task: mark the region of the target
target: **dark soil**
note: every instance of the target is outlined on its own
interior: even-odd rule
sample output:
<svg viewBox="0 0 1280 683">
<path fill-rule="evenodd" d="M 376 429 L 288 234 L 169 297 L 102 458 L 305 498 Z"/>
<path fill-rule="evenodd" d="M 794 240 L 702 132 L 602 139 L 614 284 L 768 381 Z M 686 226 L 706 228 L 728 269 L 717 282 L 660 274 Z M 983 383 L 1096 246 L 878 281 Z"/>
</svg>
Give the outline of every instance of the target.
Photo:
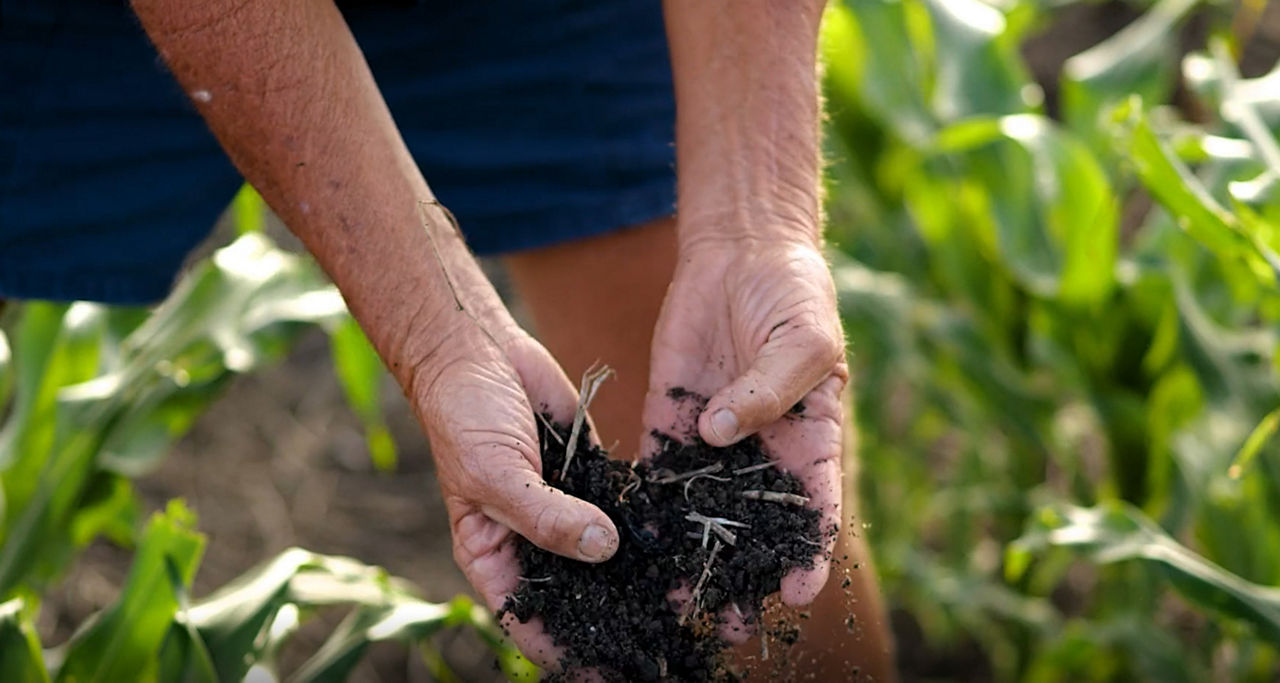
<svg viewBox="0 0 1280 683">
<path fill-rule="evenodd" d="M 567 476 L 560 480 L 569 428 L 557 425 L 552 434 L 540 419 L 543 472 L 549 484 L 599 506 L 618 526 L 621 543 L 613 559 L 601 564 L 583 563 L 549 553 L 521 539 L 516 551 L 522 567 L 522 584 L 503 608 L 523 622 L 540 615 L 555 643 L 565 649 L 564 670 L 597 667 L 606 680 L 732 681 L 745 672 L 732 672 L 722 657 L 728 645 L 718 634 L 726 614 L 741 612 L 745 624 L 757 623 L 763 598 L 779 589 L 781 577 L 794 567 L 812 568 L 815 553 L 833 536 L 835 529 L 820 529 L 819 513 L 802 505 L 803 486 L 796 478 L 773 467 L 760 441 L 754 437 L 727 448 L 713 448 L 694 436 L 684 441 L 655 432 L 662 449 L 652 460 L 635 464 L 609 459 L 606 452 L 581 436 Z M 671 594 L 678 589 L 697 592 L 696 602 L 671 600 Z M 734 521 L 715 531 L 697 515 Z"/>
</svg>

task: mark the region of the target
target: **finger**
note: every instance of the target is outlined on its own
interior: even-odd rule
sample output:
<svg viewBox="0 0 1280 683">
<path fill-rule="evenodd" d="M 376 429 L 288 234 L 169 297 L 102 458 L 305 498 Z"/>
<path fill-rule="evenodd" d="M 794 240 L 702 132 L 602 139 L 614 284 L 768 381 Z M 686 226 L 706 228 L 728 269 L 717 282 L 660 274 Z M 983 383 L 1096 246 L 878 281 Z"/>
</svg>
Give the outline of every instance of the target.
<svg viewBox="0 0 1280 683">
<path fill-rule="evenodd" d="M 522 338 L 511 343 L 507 350 L 508 356 L 528 397 L 529 402 L 536 412 L 548 414 L 553 422 L 563 426 L 570 426 L 574 419 L 578 402 L 578 391 L 558 363 L 545 347 L 530 338 Z M 589 444 L 600 445 L 599 440 L 591 418 L 587 415 L 583 430 L 588 436 Z"/>
<path fill-rule="evenodd" d="M 839 529 L 841 506 L 840 474 L 838 452 L 835 457 L 815 460 L 795 474 L 801 479 L 810 498 L 809 506 L 820 511 L 819 529 L 820 537 L 818 541 L 824 545 L 815 555 L 813 569 L 796 569 L 783 576 L 781 583 L 781 593 L 784 603 L 792 607 L 807 605 L 815 599 L 827 581 L 831 560 L 831 555 Z"/>
<path fill-rule="evenodd" d="M 714 446 L 727 446 L 778 420 L 820 382 L 835 371 L 842 381 L 847 375 L 843 362 L 843 347 L 837 333 L 828 332 L 815 323 L 799 322 L 780 326 L 773 331 L 746 372 L 715 394 L 709 401 L 698 422 L 699 433 L 706 442 Z"/>
<path fill-rule="evenodd" d="M 727 608 L 720 613 L 720 625 L 718 631 L 720 638 L 733 645 L 739 645 L 748 641 L 756 633 L 756 628 L 746 622 L 745 618 L 731 608 Z"/>
<path fill-rule="evenodd" d="M 671 387 L 665 384 L 652 384 L 646 395 L 643 411 L 643 422 L 646 430 L 642 440 L 642 457 L 647 458 L 654 456 L 661 450 L 663 441 L 657 434 L 674 436 L 684 439 L 696 435 L 698 419 L 707 402 L 706 397 L 689 391 L 672 391 Z"/>
<path fill-rule="evenodd" d="M 484 513 L 494 520 L 513 530 L 544 550 L 585 562 L 602 562 L 612 557 L 619 543 L 617 530 L 611 520 L 597 507 L 552 487 L 534 472 L 525 468 L 513 468 L 489 479 L 488 488 L 477 502 Z"/>
<path fill-rule="evenodd" d="M 819 537 L 812 540 L 822 544 L 815 555 L 812 569 L 796 569 L 784 576 L 781 583 L 781 597 L 788 606 L 803 606 L 813 601 L 827 581 L 834 546 L 841 518 L 842 492 L 841 456 L 844 451 L 843 414 L 844 407 L 840 400 L 844 379 L 837 376 L 830 376 L 803 398 L 807 408 L 802 419 L 797 422 L 787 422 L 766 430 L 762 435 L 769 446 L 781 454 L 789 451 L 780 443 L 782 436 L 775 437 L 775 432 L 787 431 L 792 451 L 797 440 L 805 444 L 803 458 L 798 460 L 784 456 L 789 471 L 800 479 L 810 500 L 808 506 L 819 511 L 821 515 L 818 525 Z"/>
<path fill-rule="evenodd" d="M 746 642 L 754 634 L 755 630 L 753 626 L 746 623 L 744 616 L 730 608 L 726 608 L 721 611 L 717 632 L 722 639 L 732 644 L 740 644 Z M 690 610 L 690 601 L 692 597 L 692 587 L 686 582 L 681 582 L 678 587 L 670 591 L 667 595 L 668 600 L 677 613 L 684 613 Z"/>
<path fill-rule="evenodd" d="M 455 527 L 455 560 L 491 611 L 496 613 L 505 606 L 508 598 L 518 589 L 519 573 L 511 532 L 479 512 L 472 512 L 459 520 Z M 555 646 L 538 617 L 522 624 L 510 612 L 502 616 L 501 624 L 504 631 L 525 656 L 541 667 L 555 666 L 563 652 Z"/>
</svg>

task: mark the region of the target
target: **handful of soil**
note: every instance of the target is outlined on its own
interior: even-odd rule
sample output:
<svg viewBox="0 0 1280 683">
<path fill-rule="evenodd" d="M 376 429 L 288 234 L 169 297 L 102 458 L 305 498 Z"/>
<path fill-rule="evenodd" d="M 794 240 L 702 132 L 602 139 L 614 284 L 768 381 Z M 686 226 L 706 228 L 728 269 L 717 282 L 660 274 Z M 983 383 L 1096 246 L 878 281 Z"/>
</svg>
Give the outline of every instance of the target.
<svg viewBox="0 0 1280 683">
<path fill-rule="evenodd" d="M 519 538 L 516 552 L 522 569 L 520 585 L 501 610 L 524 622 L 538 615 L 555 643 L 566 651 L 561 663 L 566 670 L 596 666 L 607 681 L 641 680 L 737 681 L 723 660 L 727 644 L 718 634 L 726 610 L 740 615 L 747 625 L 758 621 L 763 598 L 779 590 L 781 577 L 794 568 L 812 568 L 815 555 L 836 531 L 820 528 L 820 513 L 809 508 L 801 481 L 775 467 L 759 439 L 753 437 L 726 448 L 715 448 L 696 438 L 687 443 L 655 432 L 662 446 L 654 459 L 633 465 L 610 458 L 581 434 L 567 472 L 561 477 L 570 429 L 539 419 L 543 474 L 549 484 L 596 505 L 612 518 L 620 533 L 619 549 L 609 561 L 593 565 L 558 556 Z M 689 598 L 682 602 L 671 601 L 669 594 L 681 588 Z"/>
</svg>

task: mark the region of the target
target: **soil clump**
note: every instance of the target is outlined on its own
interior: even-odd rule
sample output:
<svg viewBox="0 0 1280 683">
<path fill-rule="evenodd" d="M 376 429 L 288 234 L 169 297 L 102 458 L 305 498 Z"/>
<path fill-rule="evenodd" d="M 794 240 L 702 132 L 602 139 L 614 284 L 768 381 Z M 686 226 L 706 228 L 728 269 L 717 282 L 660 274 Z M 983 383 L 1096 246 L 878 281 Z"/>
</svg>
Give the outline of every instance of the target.
<svg viewBox="0 0 1280 683">
<path fill-rule="evenodd" d="M 809 568 L 837 530 L 820 528 L 820 514 L 807 506 L 803 484 L 795 477 L 778 469 L 756 436 L 725 448 L 712 447 L 694 436 L 683 440 L 654 432 L 661 447 L 653 459 L 635 464 L 611 459 L 582 433 L 568 471 L 561 477 L 570 429 L 544 417 L 538 421 L 546 483 L 599 506 L 619 529 L 620 545 L 614 557 L 601 564 L 582 563 L 544 551 L 519 538 L 516 552 L 522 571 L 519 588 L 502 608 L 523 622 L 541 616 L 555 644 L 564 648 L 563 669 L 597 668 L 606 681 L 735 681 L 741 672 L 732 672 L 723 660 L 728 643 L 719 636 L 727 614 L 740 614 L 743 624 L 757 624 L 763 598 L 779 589 L 781 577 L 796 567 Z M 677 602 L 670 597 L 677 590 L 687 597 Z"/>
</svg>

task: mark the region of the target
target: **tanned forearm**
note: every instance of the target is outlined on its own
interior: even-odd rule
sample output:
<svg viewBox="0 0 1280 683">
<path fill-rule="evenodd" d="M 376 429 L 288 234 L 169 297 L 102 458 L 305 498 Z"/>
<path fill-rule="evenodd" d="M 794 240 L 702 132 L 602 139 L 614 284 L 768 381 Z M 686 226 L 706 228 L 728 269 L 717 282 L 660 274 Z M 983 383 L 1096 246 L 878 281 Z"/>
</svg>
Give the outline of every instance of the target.
<svg viewBox="0 0 1280 683">
<path fill-rule="evenodd" d="M 396 129 L 359 49 L 333 3 L 307 0 L 203 0 L 133 0 L 135 10 L 160 53 L 236 165 L 332 277 L 373 342 L 408 391 L 427 360 L 447 352 L 444 333 L 462 323 L 434 250 L 441 254 L 461 298 L 475 315 L 503 315 L 496 296 L 438 206 L 428 210 L 432 240 L 423 224 L 418 204 L 433 198 Z"/>
<path fill-rule="evenodd" d="M 678 228 L 682 245 L 708 240 L 741 238 L 798 240 L 813 243 L 819 239 L 820 215 L 819 95 L 816 68 L 817 33 L 825 0 L 665 0 L 664 7 L 675 81 L 677 108 Z"/>
</svg>

